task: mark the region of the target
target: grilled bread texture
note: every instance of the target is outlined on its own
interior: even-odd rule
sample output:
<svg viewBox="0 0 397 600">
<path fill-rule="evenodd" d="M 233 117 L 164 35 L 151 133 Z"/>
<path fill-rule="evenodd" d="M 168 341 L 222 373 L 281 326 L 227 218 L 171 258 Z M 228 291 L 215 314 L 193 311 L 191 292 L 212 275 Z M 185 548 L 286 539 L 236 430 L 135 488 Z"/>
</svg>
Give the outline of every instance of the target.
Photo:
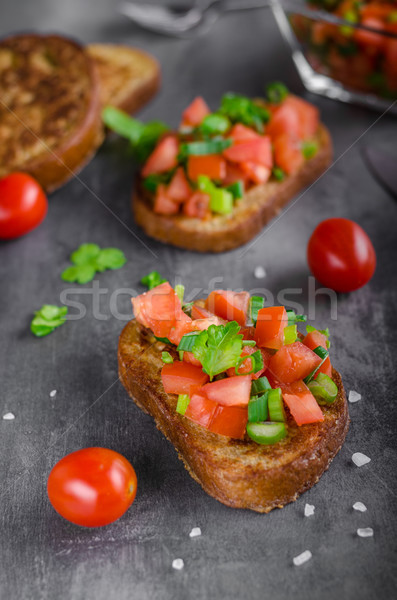
<svg viewBox="0 0 397 600">
<path fill-rule="evenodd" d="M 256 236 L 271 219 L 276 216 L 293 197 L 317 179 L 328 167 L 332 159 L 332 144 L 330 134 L 324 125 L 320 125 L 316 138 L 319 149 L 314 157 L 306 161 L 302 167 L 296 174 L 286 177 L 282 182 L 272 181 L 252 187 L 243 198 L 235 203 L 232 213 L 225 215 L 213 215 L 208 219 L 204 220 L 188 217 L 180 214 L 171 216 L 156 214 L 152 209 L 152 199 L 148 193 L 144 191 L 139 181 L 133 193 L 132 208 L 136 223 L 142 227 L 146 234 L 162 242 L 193 251 L 218 253 L 234 249 L 246 243 Z"/>
<path fill-rule="evenodd" d="M 161 379 L 162 360 L 161 351 L 165 349 L 177 359 L 177 353 L 174 346 L 168 346 L 156 340 L 150 331 L 139 324 L 136 320 L 131 320 L 121 333 L 118 349 L 119 374 L 122 382 L 130 396 L 139 407 L 154 418 L 157 427 L 174 446 L 189 473 L 202 487 L 209 494 L 227 506 L 249 509 L 265 514 L 275 508 L 280 508 L 293 501 L 317 482 L 343 444 L 349 425 L 349 419 L 346 398 L 341 377 L 334 368 L 332 376 L 338 387 L 338 397 L 332 405 L 323 407 L 324 422 L 298 427 L 286 409 L 288 421 L 288 437 L 274 445 L 266 446 L 258 445 L 247 437 L 243 440 L 236 440 L 210 432 L 176 413 L 177 396 L 165 393 Z"/>
</svg>

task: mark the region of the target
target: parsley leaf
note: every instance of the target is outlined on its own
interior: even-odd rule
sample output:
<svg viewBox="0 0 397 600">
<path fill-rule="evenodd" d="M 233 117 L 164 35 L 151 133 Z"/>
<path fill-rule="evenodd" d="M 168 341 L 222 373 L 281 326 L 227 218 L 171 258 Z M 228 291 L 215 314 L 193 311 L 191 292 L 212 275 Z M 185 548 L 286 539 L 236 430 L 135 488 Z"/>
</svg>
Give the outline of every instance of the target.
<svg viewBox="0 0 397 600">
<path fill-rule="evenodd" d="M 161 275 L 156 271 L 152 271 L 152 272 L 142 278 L 140 281 L 142 284 L 148 287 L 148 291 L 159 285 L 166 282 L 167 280 L 161 277 Z"/>
<path fill-rule="evenodd" d="M 225 371 L 229 368 L 235 366 L 240 357 L 242 350 L 242 344 L 243 336 L 239 333 L 240 327 L 237 322 L 232 321 L 224 325 L 211 325 L 208 329 L 203 331 L 198 335 L 192 350 L 193 354 L 201 363 L 204 371 L 209 375 L 211 380 L 216 375 Z"/>
<path fill-rule="evenodd" d="M 228 117 L 233 123 L 240 122 L 248 126 L 254 128 L 262 134 L 264 127 L 264 123 L 267 123 L 270 117 L 269 111 L 265 108 L 256 103 L 247 97 L 231 93 L 227 93 L 222 97 L 219 113 Z"/>
<path fill-rule="evenodd" d="M 30 327 L 32 333 L 38 337 L 42 337 L 49 334 L 56 328 L 64 324 L 66 315 L 68 311 L 67 306 L 61 307 L 53 305 L 43 305 L 39 311 L 36 311 Z"/>
<path fill-rule="evenodd" d="M 71 282 L 76 282 L 80 284 L 86 283 L 92 280 L 97 272 L 102 272 L 107 269 L 119 269 L 125 264 L 126 260 L 124 254 L 121 250 L 114 248 L 109 248 L 101 249 L 98 245 L 86 243 L 80 246 L 77 250 L 72 253 L 70 258 L 73 265 L 64 270 L 61 276 L 64 281 Z"/>
</svg>

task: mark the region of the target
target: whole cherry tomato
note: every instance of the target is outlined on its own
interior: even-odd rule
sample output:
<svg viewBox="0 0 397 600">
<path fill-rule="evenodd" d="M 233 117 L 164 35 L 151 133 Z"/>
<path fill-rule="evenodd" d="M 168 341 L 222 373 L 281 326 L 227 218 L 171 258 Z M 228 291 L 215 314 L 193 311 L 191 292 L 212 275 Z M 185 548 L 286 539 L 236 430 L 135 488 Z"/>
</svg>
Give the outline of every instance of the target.
<svg viewBox="0 0 397 600">
<path fill-rule="evenodd" d="M 137 479 L 135 471 L 131 464 L 120 454 L 112 450 L 98 447 L 93 447 L 76 451 L 64 457 L 53 467 L 48 479 L 47 490 L 50 501 L 55 510 L 64 518 L 78 525 L 89 527 L 103 526 L 113 522 L 123 515 L 135 499 L 137 488 Z"/>
<path fill-rule="evenodd" d="M 43 220 L 46 215 L 48 207 L 47 197 L 39 184 L 34 178 L 27 174 L 19 172 L 15 172 L 0 179 L 0 239 L 11 239 L 19 237 L 27 233 L 39 225 Z"/>
<path fill-rule="evenodd" d="M 363 286 L 370 280 L 374 273 L 376 265 L 376 254 L 371 241 L 363 229 L 356 222 L 343 218 L 331 218 L 322 222 L 317 226 L 309 240 L 307 251 L 308 261 L 310 269 L 320 283 L 338 292 L 350 292 Z"/>
</svg>

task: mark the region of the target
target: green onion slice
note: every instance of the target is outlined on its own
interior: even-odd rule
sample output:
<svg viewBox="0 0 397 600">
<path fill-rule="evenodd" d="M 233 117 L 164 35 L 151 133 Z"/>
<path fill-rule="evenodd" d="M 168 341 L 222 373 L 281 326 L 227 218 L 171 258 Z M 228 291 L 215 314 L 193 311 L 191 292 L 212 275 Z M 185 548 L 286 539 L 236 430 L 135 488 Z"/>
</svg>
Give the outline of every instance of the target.
<svg viewBox="0 0 397 600">
<path fill-rule="evenodd" d="M 169 352 L 165 351 L 163 351 L 162 354 L 162 361 L 167 364 L 169 364 L 173 363 L 173 359 Z"/>
<path fill-rule="evenodd" d="M 239 375 L 238 370 L 241 364 L 248 358 L 250 358 L 252 362 L 252 367 L 250 371 L 243 374 L 246 375 L 260 371 L 264 366 L 262 353 L 259 350 L 250 355 L 247 355 L 240 357 L 235 367 L 235 371 L 236 375 Z"/>
<path fill-rule="evenodd" d="M 195 344 L 197 336 L 200 334 L 200 331 L 195 331 L 197 332 L 192 332 L 184 335 L 181 340 L 177 348 L 178 351 L 186 351 L 191 352 Z"/>
<path fill-rule="evenodd" d="M 188 395 L 184 394 L 180 394 L 179 396 L 178 394 L 178 399 L 176 408 L 176 412 L 182 415 L 184 415 L 188 406 L 190 399 Z"/>
<path fill-rule="evenodd" d="M 159 341 L 162 342 L 166 344 L 171 344 L 170 340 L 169 339 L 164 337 L 165 338 L 154 336 L 158 342 Z"/>
<path fill-rule="evenodd" d="M 285 173 L 282 169 L 278 167 L 274 167 L 272 171 L 273 176 L 274 176 L 277 181 L 283 181 L 285 178 Z"/>
<path fill-rule="evenodd" d="M 186 143 L 181 145 L 180 149 L 180 153 L 182 156 L 197 155 L 219 154 L 232 145 L 233 141 L 230 139 L 214 139 L 206 141 L 201 141 Z"/>
<path fill-rule="evenodd" d="M 244 195 L 244 182 L 240 180 L 239 180 L 226 187 L 225 189 L 232 194 L 234 200 L 241 199 Z"/>
<path fill-rule="evenodd" d="M 271 389 L 271 387 L 268 380 L 266 376 L 264 376 L 257 379 L 258 380 L 253 380 L 251 386 L 251 396 L 254 396 L 262 393 L 270 389 Z"/>
<path fill-rule="evenodd" d="M 334 381 L 327 375 L 323 373 L 319 373 L 316 379 L 312 381 L 308 384 L 309 389 L 316 399 L 319 405 L 332 404 L 335 400 L 338 394 L 338 388 Z"/>
<path fill-rule="evenodd" d="M 266 91 L 268 100 L 273 104 L 279 104 L 288 96 L 289 92 L 288 88 L 283 83 L 279 82 L 274 82 L 266 85 Z"/>
<path fill-rule="evenodd" d="M 243 347 L 246 346 L 254 347 L 256 344 L 255 340 L 242 340 L 242 343 Z"/>
<path fill-rule="evenodd" d="M 317 154 L 318 150 L 318 143 L 315 141 L 304 141 L 302 145 L 302 152 L 305 159 L 308 160 L 312 158 Z"/>
<path fill-rule="evenodd" d="M 296 323 L 297 322 L 306 322 L 307 320 L 307 316 L 305 315 L 297 314 L 292 310 L 287 310 L 288 325 L 292 325 Z"/>
<path fill-rule="evenodd" d="M 327 350 L 320 346 L 319 346 L 313 350 L 318 356 L 322 359 L 318 366 L 303 380 L 306 384 L 310 383 L 315 376 L 319 369 L 323 364 L 327 358 L 328 358 L 329 354 Z"/>
<path fill-rule="evenodd" d="M 264 298 L 259 296 L 251 296 L 249 306 L 249 313 L 251 321 L 256 325 L 259 310 L 263 308 L 264 306 Z"/>
<path fill-rule="evenodd" d="M 175 291 L 181 303 L 182 305 L 183 303 L 184 293 L 185 289 L 184 285 L 178 284 L 175 287 Z"/>
<path fill-rule="evenodd" d="M 292 343 L 296 341 L 297 337 L 297 326 L 295 325 L 288 325 L 284 330 L 284 344 L 287 345 Z"/>
<path fill-rule="evenodd" d="M 214 135 L 225 134 L 229 130 L 231 126 L 231 122 L 227 116 L 220 114 L 214 113 L 206 116 L 203 120 L 199 128 L 204 135 Z"/>
<path fill-rule="evenodd" d="M 273 389 L 268 391 L 268 401 L 269 417 L 270 421 L 279 422 L 285 422 L 286 418 L 283 401 L 282 397 L 281 388 Z"/>
<path fill-rule="evenodd" d="M 277 422 L 264 422 L 250 423 L 247 424 L 247 434 L 251 439 L 259 444 L 266 445 L 276 443 L 287 436 L 287 428 L 285 423 Z"/>
<path fill-rule="evenodd" d="M 268 418 L 268 391 L 266 393 L 258 397 L 251 398 L 248 404 L 248 421 L 255 423 L 262 421 L 266 421 Z"/>
</svg>

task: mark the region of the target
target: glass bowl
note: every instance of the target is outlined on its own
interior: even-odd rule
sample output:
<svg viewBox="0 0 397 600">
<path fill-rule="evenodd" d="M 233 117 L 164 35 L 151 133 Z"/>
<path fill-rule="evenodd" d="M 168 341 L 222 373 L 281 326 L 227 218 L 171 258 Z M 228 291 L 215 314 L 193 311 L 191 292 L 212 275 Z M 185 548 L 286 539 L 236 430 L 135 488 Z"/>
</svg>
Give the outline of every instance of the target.
<svg viewBox="0 0 397 600">
<path fill-rule="evenodd" d="M 389 109 L 397 113 L 397 103 L 393 104 L 397 99 L 397 2 L 354 2 L 335 0 L 314 0 L 304 3 L 305 10 L 297 12 L 276 1 L 272 3 L 273 13 L 281 31 L 291 48 L 292 56 L 304 86 L 308 91 L 346 102 L 363 104 L 382 111 Z M 330 12 L 320 9 L 318 5 L 335 4 L 337 12 Z M 345 10 L 350 5 L 356 10 Z"/>
</svg>

